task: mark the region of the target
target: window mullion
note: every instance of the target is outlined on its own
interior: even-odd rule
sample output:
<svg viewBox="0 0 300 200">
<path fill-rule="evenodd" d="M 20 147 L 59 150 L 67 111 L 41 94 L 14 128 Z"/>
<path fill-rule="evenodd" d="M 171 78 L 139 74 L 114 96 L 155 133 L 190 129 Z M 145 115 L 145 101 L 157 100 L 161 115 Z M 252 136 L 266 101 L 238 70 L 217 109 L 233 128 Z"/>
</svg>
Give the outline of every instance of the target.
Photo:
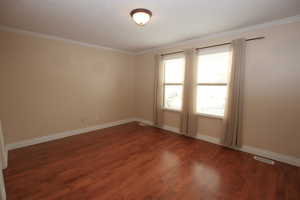
<svg viewBox="0 0 300 200">
<path fill-rule="evenodd" d="M 197 83 L 197 85 L 210 86 L 226 86 L 229 84 L 225 83 Z"/>
<path fill-rule="evenodd" d="M 164 83 L 165 87 L 167 85 L 171 85 L 172 87 L 172 85 L 176 86 L 179 85 L 183 85 L 183 83 Z"/>
</svg>

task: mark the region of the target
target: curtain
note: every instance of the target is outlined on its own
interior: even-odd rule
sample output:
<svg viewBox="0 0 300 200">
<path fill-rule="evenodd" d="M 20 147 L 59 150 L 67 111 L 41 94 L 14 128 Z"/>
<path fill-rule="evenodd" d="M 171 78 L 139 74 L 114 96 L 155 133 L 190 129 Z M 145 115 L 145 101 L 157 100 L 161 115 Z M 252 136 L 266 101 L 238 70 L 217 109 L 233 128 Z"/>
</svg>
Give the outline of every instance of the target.
<svg viewBox="0 0 300 200">
<path fill-rule="evenodd" d="M 154 125 L 158 127 L 162 127 L 163 123 L 163 108 L 162 110 L 163 104 L 163 78 L 164 80 L 163 74 L 164 76 L 163 67 L 163 60 L 161 56 L 160 55 L 156 55 L 155 58 L 155 64 L 154 87 L 154 92 L 153 119 Z"/>
<path fill-rule="evenodd" d="M 232 42 L 232 61 L 228 85 L 228 96 L 225 108 L 224 121 L 224 132 L 222 140 L 223 145 L 230 147 L 241 147 L 241 135 L 242 125 L 243 103 L 243 93 L 244 81 L 245 59 L 245 49 L 246 43 L 245 39 L 238 39 L 233 41 Z"/>
<path fill-rule="evenodd" d="M 196 66 L 197 62 L 197 56 L 195 51 L 191 49 L 192 50 L 186 50 L 185 53 L 185 75 L 183 91 L 183 98 L 182 111 L 180 117 L 180 132 L 188 136 L 196 136 L 197 132 L 197 124 L 198 118 L 196 114 L 196 78 L 197 70 Z"/>
</svg>

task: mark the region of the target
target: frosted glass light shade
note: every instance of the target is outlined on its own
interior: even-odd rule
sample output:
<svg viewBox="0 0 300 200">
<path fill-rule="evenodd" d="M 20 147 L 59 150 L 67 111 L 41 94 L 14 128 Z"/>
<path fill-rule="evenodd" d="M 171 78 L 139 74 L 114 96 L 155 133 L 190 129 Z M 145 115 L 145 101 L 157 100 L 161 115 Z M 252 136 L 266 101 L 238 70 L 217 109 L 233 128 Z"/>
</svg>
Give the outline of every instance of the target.
<svg viewBox="0 0 300 200">
<path fill-rule="evenodd" d="M 130 14 L 135 23 L 139 25 L 143 26 L 150 21 L 152 14 L 153 13 L 149 10 L 145 9 L 138 8 L 140 9 L 134 9 Z"/>
</svg>

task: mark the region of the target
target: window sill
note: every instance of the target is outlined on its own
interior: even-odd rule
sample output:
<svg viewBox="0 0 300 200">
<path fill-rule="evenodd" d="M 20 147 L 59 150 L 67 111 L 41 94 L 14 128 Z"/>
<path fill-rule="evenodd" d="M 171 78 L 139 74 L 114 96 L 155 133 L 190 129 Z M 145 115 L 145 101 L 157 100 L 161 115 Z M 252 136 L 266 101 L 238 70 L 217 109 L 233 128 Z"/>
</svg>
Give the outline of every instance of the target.
<svg viewBox="0 0 300 200">
<path fill-rule="evenodd" d="M 180 113 L 182 111 L 180 110 L 172 109 L 166 108 L 161 109 L 164 111 L 173 112 Z"/>
<path fill-rule="evenodd" d="M 200 117 L 210 118 L 222 120 L 225 118 L 222 116 L 208 114 L 198 113 L 196 114 Z"/>
<path fill-rule="evenodd" d="M 222 116 L 208 114 L 198 113 L 196 114 L 198 117 L 202 117 L 216 119 L 222 120 L 225 118 Z M 171 112 L 180 113 L 183 111 L 179 110 L 166 108 L 161 109 L 164 111 Z"/>
</svg>

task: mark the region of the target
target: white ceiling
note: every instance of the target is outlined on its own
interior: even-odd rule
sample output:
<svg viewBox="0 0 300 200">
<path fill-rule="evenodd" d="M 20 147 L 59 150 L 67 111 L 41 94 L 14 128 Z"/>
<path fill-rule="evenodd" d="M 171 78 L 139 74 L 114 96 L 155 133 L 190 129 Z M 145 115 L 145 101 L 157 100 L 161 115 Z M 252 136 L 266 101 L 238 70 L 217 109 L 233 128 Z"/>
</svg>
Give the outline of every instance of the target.
<svg viewBox="0 0 300 200">
<path fill-rule="evenodd" d="M 136 52 L 177 42 L 197 38 L 206 35 L 249 26 L 300 14 L 300 0 L 0 0 L 0 25 L 31 31 L 83 42 L 107 47 Z M 153 17 L 149 24 L 144 27 L 137 26 L 129 17 L 129 13 L 132 9 L 140 7 L 150 9 L 153 13 Z"/>
</svg>

